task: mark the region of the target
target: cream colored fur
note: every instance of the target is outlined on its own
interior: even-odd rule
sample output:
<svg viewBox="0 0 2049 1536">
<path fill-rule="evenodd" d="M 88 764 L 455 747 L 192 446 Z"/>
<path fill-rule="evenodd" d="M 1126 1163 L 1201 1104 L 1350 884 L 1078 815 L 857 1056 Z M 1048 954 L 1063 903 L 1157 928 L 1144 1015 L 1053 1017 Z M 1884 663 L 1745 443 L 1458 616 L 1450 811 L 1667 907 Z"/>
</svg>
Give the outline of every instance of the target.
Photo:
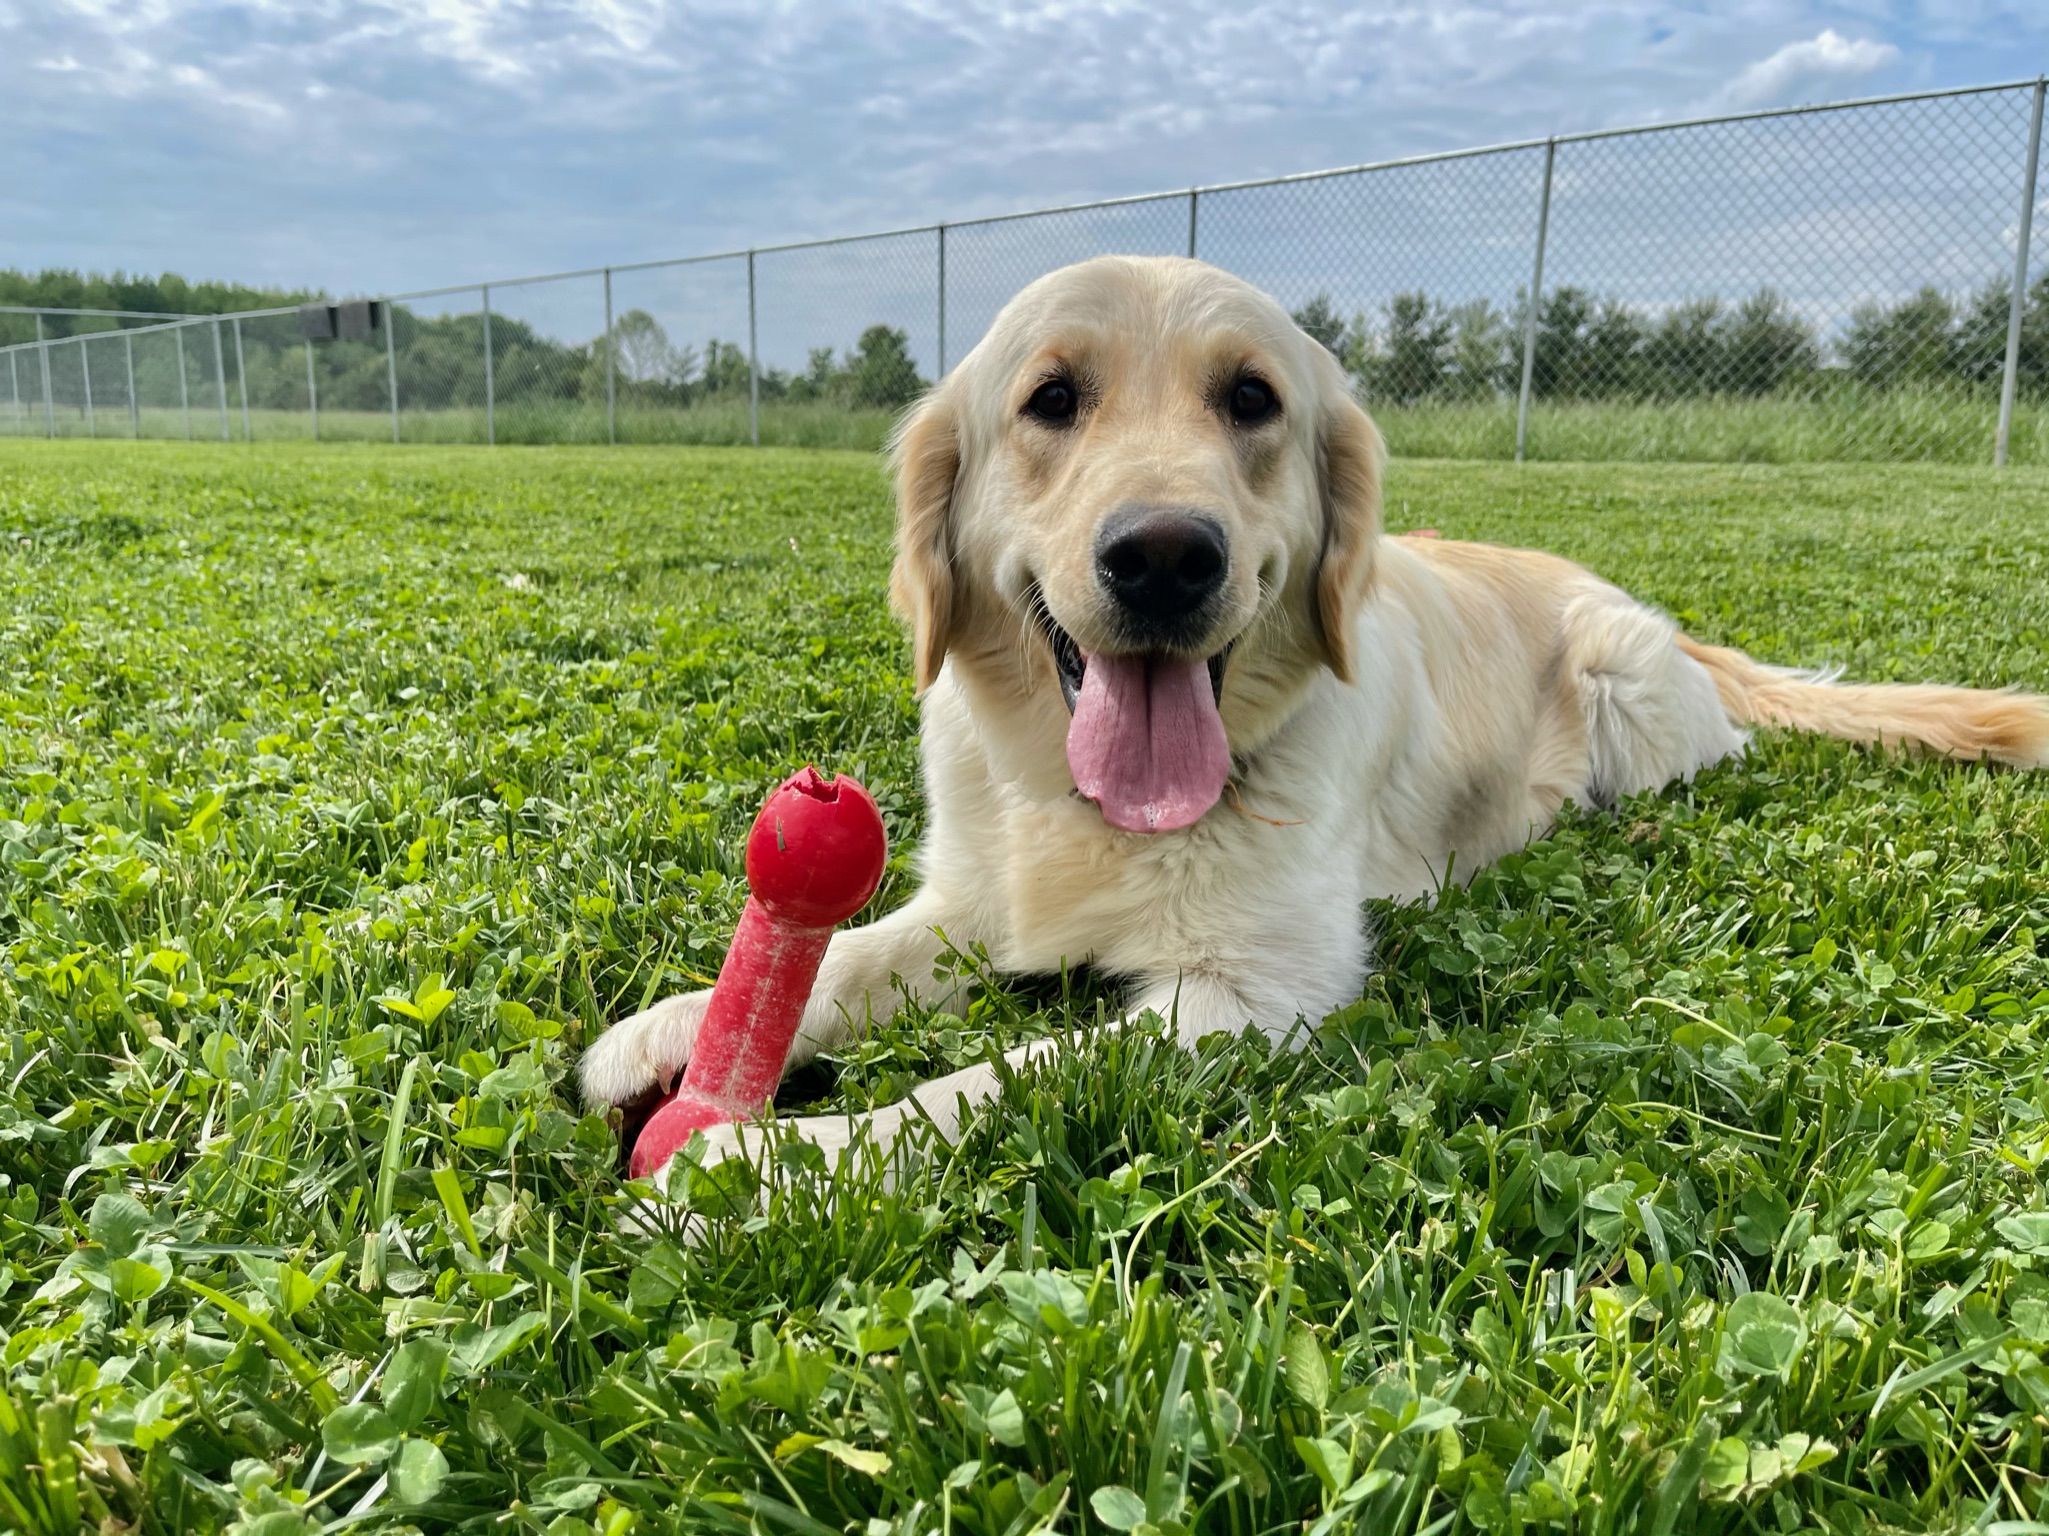
<svg viewBox="0 0 2049 1536">
<path fill-rule="evenodd" d="M 893 594 L 913 627 L 929 822 L 919 892 L 897 912 L 833 939 L 790 1061 L 796 1065 L 894 1010 L 904 992 L 939 1003 L 953 984 L 932 979 L 946 948 L 982 945 L 1000 969 L 1042 973 L 1081 963 L 1128 980 L 1128 1009 L 1170 1017 L 1181 1040 L 1254 1026 L 1280 1039 L 1358 996 L 1370 959 L 1364 900 L 1427 897 L 1449 874 L 1482 866 L 1548 829 L 1564 801 L 1598 805 L 1673 782 L 1743 749 L 1745 723 L 1768 723 L 2029 766 L 2049 762 L 2049 707 L 2039 698 L 1944 688 L 1833 687 L 1682 636 L 1670 620 L 1580 567 L 1548 554 L 1380 533 L 1381 443 L 1334 360 L 1266 296 L 1218 270 L 1184 259 L 1102 258 L 1043 277 L 1006 306 L 986 338 L 914 411 L 895 443 L 901 528 Z M 1136 503 L 1198 508 L 1227 531 L 1231 576 L 1208 651 L 1233 643 L 1220 707 L 1235 761 L 1231 792 L 1193 828 L 1157 835 L 1117 832 L 1075 792 L 1063 751 L 1068 719 L 1048 646 L 1030 617 L 1033 588 L 1085 652 L 1116 645 L 1092 563 L 1094 531 L 1112 509 Z M 642 1098 L 685 1066 L 708 993 L 676 996 L 611 1028 L 584 1057 L 585 1096 L 600 1107 Z M 981 1066 L 923 1086 L 910 1101 L 872 1117 L 801 1120 L 798 1133 L 834 1147 L 865 1131 L 884 1144 L 914 1115 L 953 1136 L 962 1110 L 994 1093 L 996 1073 Z M 1056 369 L 1086 380 L 1087 407 L 1072 428 L 1053 432 L 1021 411 L 1033 388 Z M 1281 418 L 1250 431 L 1216 407 L 1218 382 L 1251 370 L 1279 393 Z M 742 1144 L 736 1130 L 713 1138 L 715 1153 Z"/>
</svg>

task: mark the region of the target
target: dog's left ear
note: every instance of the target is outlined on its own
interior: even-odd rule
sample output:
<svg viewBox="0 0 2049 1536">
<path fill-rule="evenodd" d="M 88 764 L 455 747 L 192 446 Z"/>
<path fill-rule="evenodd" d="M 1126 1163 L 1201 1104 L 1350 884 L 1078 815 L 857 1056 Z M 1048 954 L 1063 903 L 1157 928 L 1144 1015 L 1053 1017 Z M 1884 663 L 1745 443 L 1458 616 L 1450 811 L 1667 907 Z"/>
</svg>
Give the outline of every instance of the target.
<svg viewBox="0 0 2049 1536">
<path fill-rule="evenodd" d="M 898 507 L 897 550 L 891 578 L 892 602 L 913 629 L 915 687 L 922 693 L 936 681 L 950 643 L 955 608 L 951 537 L 951 508 L 960 465 L 959 426 L 944 384 L 931 391 L 905 419 L 893 436 L 889 451 L 895 474 Z"/>
<path fill-rule="evenodd" d="M 1381 475 L 1385 451 L 1379 431 L 1343 388 L 1333 390 L 1321 424 L 1318 445 L 1318 478 L 1324 525 L 1322 550 L 1316 577 L 1316 605 L 1324 659 L 1340 680 L 1350 683 L 1354 677 L 1355 628 L 1358 606 L 1370 585 L 1375 544 L 1381 529 Z"/>
</svg>

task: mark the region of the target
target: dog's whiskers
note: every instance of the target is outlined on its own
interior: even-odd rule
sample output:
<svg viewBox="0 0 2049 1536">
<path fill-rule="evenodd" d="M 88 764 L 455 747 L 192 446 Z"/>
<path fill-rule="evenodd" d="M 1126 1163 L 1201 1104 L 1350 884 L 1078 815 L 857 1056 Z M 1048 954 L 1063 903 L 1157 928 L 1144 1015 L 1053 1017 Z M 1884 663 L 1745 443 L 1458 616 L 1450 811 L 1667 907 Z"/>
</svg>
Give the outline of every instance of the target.
<svg viewBox="0 0 2049 1536">
<path fill-rule="evenodd" d="M 1038 610 L 1043 602 L 1035 583 L 1023 593 L 1005 598 L 1005 606 L 1012 612 L 1018 623 L 1018 650 L 1020 660 L 1028 660 L 1035 650 L 1035 644 L 1043 634 L 1043 624 Z"/>
</svg>

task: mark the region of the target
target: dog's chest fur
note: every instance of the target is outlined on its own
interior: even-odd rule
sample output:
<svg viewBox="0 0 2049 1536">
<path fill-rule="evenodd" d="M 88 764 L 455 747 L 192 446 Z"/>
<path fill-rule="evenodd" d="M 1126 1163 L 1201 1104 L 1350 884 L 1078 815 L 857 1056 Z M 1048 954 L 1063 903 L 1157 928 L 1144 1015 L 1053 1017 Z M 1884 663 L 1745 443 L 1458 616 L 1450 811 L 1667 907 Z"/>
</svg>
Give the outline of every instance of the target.
<svg viewBox="0 0 2049 1536">
<path fill-rule="evenodd" d="M 1315 913 L 1354 948 L 1363 898 L 1429 886 L 1429 872 L 1407 841 L 1386 835 L 1384 784 L 1402 754 L 1389 748 L 1390 734 L 1352 711 L 1306 709 L 1236 774 L 1223 804 L 1187 832 L 1157 837 L 1111 830 L 1095 807 L 1071 793 L 1047 793 L 1058 762 L 1019 769 L 1043 753 L 1022 752 L 1005 719 L 977 718 L 964 687 L 944 676 L 925 701 L 924 754 L 934 821 L 922 850 L 927 880 L 973 904 L 993 959 L 1004 969 L 1041 972 L 1081 963 L 1128 976 L 1237 966 L 1246 953 L 1306 937 L 1304 913 Z"/>
</svg>

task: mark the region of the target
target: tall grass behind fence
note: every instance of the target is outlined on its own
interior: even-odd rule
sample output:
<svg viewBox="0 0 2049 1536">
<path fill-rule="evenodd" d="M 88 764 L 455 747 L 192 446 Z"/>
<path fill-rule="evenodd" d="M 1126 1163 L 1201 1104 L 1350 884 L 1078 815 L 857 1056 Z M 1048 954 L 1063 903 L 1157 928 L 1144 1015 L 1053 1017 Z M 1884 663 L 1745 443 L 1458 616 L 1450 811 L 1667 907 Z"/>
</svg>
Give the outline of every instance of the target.
<svg viewBox="0 0 2049 1536">
<path fill-rule="evenodd" d="M 0 433 L 63 436 L 309 437 L 427 442 L 880 444 L 898 411 L 974 347 L 1005 300 L 1036 276 L 1098 253 L 1198 255 L 1273 292 L 1342 363 L 1399 454 L 1483 458 L 2049 462 L 2049 270 L 2036 229 L 2044 84 L 2040 81 L 1586 134 L 1313 174 L 854 237 L 390 296 L 370 339 L 307 341 L 292 310 L 134 326 L 131 319 L 47 313 L 32 341 L 19 313 L 0 317 Z"/>
</svg>

